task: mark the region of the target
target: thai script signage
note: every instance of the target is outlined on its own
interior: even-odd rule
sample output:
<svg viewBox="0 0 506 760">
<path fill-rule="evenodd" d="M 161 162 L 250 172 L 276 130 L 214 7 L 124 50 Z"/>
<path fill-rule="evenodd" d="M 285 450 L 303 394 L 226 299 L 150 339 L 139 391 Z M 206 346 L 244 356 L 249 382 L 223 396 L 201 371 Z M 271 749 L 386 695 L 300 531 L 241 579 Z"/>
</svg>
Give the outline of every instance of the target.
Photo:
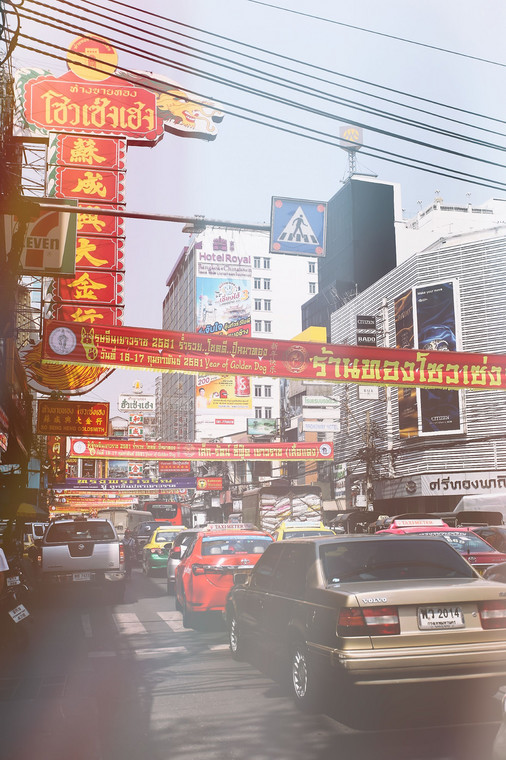
<svg viewBox="0 0 506 760">
<path fill-rule="evenodd" d="M 150 412 L 154 412 L 156 408 L 156 399 L 154 395 L 148 395 L 144 394 L 140 395 L 130 395 L 120 394 L 118 401 L 118 410 L 121 411 Z"/>
<path fill-rule="evenodd" d="M 92 364 L 107 367 L 123 367 L 200 374 L 207 371 L 228 374 L 311 379 L 332 383 L 347 383 L 434 388 L 454 388 L 506 390 L 506 355 L 412 350 L 265 340 L 249 338 L 218 337 L 180 332 L 124 327 L 87 327 L 46 320 L 44 332 L 43 363 Z"/>
<path fill-rule="evenodd" d="M 165 442 L 155 441 L 140 441 L 98 440 L 82 438 L 72 438 L 70 442 L 70 456 L 75 458 L 98 459 L 110 458 L 117 459 L 164 459 L 217 461 L 278 460 L 291 461 L 312 460 L 327 461 L 333 459 L 333 443 L 259 443 L 255 444 L 245 443 L 234 444 Z"/>
<path fill-rule="evenodd" d="M 99 436 L 107 435 L 108 431 L 109 409 L 109 403 L 90 402 L 68 401 L 38 400 L 37 411 L 37 435 L 53 435 L 70 436 L 74 435 Z"/>
<path fill-rule="evenodd" d="M 222 477 L 207 478 L 185 477 L 175 477 L 173 478 L 159 478 L 154 480 L 145 478 L 137 478 L 133 480 L 127 480 L 111 478 L 102 479 L 86 478 L 68 478 L 64 484 L 66 489 L 89 492 L 98 491 L 125 491 L 132 492 L 155 491 L 162 492 L 177 489 L 220 490 L 222 486 Z"/>
<path fill-rule="evenodd" d="M 506 470 L 502 472 L 498 471 L 485 471 L 442 473 L 421 476 L 422 495 L 438 496 L 459 495 L 483 495 L 504 494 L 506 504 Z M 494 510 L 494 506 L 490 505 L 490 510 Z"/>
</svg>

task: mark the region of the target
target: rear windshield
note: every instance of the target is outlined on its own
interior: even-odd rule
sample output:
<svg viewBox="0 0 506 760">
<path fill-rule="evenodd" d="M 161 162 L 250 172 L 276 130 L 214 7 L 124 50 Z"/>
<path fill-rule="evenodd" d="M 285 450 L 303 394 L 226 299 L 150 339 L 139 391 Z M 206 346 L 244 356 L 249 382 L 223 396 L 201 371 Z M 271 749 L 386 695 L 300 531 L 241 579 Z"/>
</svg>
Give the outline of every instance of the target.
<svg viewBox="0 0 506 760">
<path fill-rule="evenodd" d="M 488 552 L 496 551 L 485 541 L 474 533 L 465 531 L 460 532 L 456 531 L 444 531 L 430 532 L 416 531 L 409 534 L 414 535 L 424 535 L 444 538 L 454 548 L 461 553 Z"/>
<path fill-rule="evenodd" d="M 115 533 L 110 523 L 106 522 L 74 522 L 60 524 L 56 523 L 50 526 L 47 531 L 45 541 L 47 543 L 57 543 L 90 540 L 98 541 L 115 539 Z"/>
<path fill-rule="evenodd" d="M 218 537 L 204 537 L 202 541 L 202 556 L 219 555 L 246 554 L 262 554 L 267 546 L 272 543 L 272 539 L 267 536 L 222 536 Z"/>
<path fill-rule="evenodd" d="M 406 540 L 399 537 L 392 540 L 385 539 L 359 542 L 348 542 L 342 538 L 338 543 L 327 543 L 320 547 L 320 558 L 327 583 L 400 580 L 463 578 L 476 577 L 476 573 L 458 553 L 454 551 L 444 541 Z"/>
<path fill-rule="evenodd" d="M 179 535 L 179 531 L 173 532 L 164 532 L 166 531 L 157 533 L 154 537 L 154 540 L 161 543 L 166 542 L 173 542 L 176 536 Z"/>
<path fill-rule="evenodd" d="M 306 530 L 286 531 L 282 534 L 284 539 L 312 537 L 325 536 L 332 536 L 336 534 L 330 530 L 325 530 Z"/>
</svg>

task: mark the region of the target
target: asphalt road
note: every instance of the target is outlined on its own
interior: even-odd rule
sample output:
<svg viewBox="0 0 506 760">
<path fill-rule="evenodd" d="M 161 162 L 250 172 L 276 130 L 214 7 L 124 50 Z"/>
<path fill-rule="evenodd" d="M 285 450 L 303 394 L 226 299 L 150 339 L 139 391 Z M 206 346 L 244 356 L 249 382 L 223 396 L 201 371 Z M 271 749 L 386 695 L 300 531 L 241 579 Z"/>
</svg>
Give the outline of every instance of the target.
<svg viewBox="0 0 506 760">
<path fill-rule="evenodd" d="M 247 662 L 236 663 L 229 654 L 225 629 L 221 616 L 209 616 L 197 630 L 184 630 L 172 597 L 167 596 L 163 578 L 147 578 L 135 569 L 123 605 L 112 606 L 80 585 L 69 594 L 34 609 L 31 642 L 27 648 L 11 646 L 0 651 L 0 758 L 7 760 L 331 760 L 487 760 L 498 723 L 498 705 L 491 697 L 494 687 L 453 685 L 383 688 L 346 695 L 323 715 L 304 716 L 292 704 L 285 684 L 282 663 L 266 651 L 253 651 Z"/>
</svg>

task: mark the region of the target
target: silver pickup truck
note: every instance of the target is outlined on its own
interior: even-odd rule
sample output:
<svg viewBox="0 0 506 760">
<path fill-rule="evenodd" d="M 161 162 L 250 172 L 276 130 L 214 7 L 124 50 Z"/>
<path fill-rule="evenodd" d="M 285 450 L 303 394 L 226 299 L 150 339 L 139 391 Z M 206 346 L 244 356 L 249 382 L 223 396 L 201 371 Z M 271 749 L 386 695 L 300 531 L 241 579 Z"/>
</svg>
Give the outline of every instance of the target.
<svg viewBox="0 0 506 760">
<path fill-rule="evenodd" d="M 99 586 L 110 591 L 112 601 L 118 603 L 122 601 L 125 589 L 125 560 L 123 546 L 111 522 L 105 519 L 80 517 L 74 518 L 58 519 L 50 523 L 42 539 L 38 544 L 41 557 L 40 578 L 44 588 L 73 584 Z"/>
</svg>

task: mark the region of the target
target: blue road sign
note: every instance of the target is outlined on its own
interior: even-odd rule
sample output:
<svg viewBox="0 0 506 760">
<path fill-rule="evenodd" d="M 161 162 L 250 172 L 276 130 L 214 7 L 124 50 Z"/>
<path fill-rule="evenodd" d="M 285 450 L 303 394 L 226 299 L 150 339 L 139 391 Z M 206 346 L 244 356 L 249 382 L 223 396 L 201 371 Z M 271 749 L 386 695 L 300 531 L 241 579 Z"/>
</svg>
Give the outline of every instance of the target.
<svg viewBox="0 0 506 760">
<path fill-rule="evenodd" d="M 326 241 L 326 222 L 327 204 L 323 202 L 277 197 L 272 197 L 270 241 L 270 252 L 312 256 L 324 256 Z"/>
</svg>

